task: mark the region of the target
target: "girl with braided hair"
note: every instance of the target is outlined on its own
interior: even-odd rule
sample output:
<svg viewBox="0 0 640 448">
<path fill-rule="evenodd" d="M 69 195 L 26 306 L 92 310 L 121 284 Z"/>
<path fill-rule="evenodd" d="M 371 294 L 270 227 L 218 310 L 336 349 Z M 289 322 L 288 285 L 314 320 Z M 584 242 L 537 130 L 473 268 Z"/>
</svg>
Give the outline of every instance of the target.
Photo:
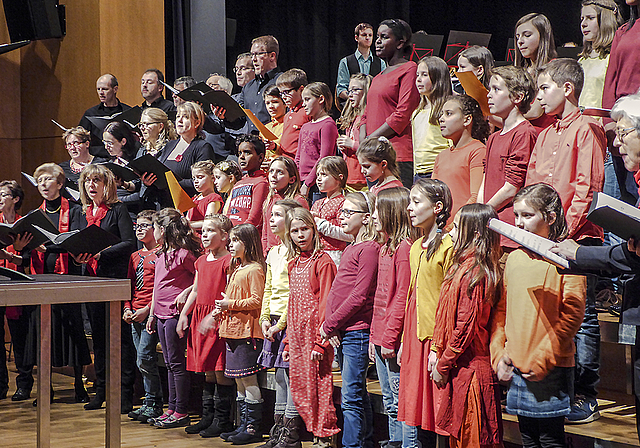
<svg viewBox="0 0 640 448">
<path fill-rule="evenodd" d="M 437 402 L 434 385 L 428 370 L 428 359 L 434 332 L 435 318 L 441 286 L 447 272 L 452 263 L 453 245 L 450 235 L 442 232 L 449 218 L 452 206 L 451 192 L 445 183 L 436 179 L 420 178 L 411 189 L 408 208 L 411 224 L 422 231 L 423 236 L 413 243 L 410 252 L 411 279 L 409 289 L 409 297 L 405 313 L 403 341 L 398 352 L 397 358 L 401 366 L 400 373 L 398 420 L 403 422 L 403 446 L 416 446 L 419 437 L 423 447 L 436 447 L 435 419 L 437 410 Z"/>
</svg>

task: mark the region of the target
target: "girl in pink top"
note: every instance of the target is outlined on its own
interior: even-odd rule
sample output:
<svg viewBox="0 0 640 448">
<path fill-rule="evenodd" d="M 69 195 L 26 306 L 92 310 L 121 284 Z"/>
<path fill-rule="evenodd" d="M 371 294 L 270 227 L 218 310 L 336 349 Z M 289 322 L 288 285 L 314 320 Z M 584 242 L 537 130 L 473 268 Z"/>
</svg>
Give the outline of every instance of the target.
<svg viewBox="0 0 640 448">
<path fill-rule="evenodd" d="M 309 197 L 310 192 L 312 193 L 311 204 L 321 197 L 315 185 L 316 179 L 316 163 L 326 156 L 335 155 L 337 151 L 337 143 L 338 131 L 335 122 L 328 113 L 331 108 L 333 99 L 330 89 L 326 84 L 319 82 L 308 84 L 303 90 L 302 97 L 306 114 L 311 117 L 311 121 L 303 125 L 300 131 L 298 150 L 295 157 L 295 162 L 299 169 L 302 183 L 301 192 L 302 196 Z"/>
<path fill-rule="evenodd" d="M 399 172 L 396 161 L 396 153 L 390 141 L 385 137 L 369 137 L 364 140 L 358 149 L 357 154 L 358 160 L 365 178 L 371 184 L 370 191 L 375 196 L 382 190 L 395 187 L 404 186 L 399 179 Z"/>
<path fill-rule="evenodd" d="M 463 205 L 477 202 L 478 193 L 483 180 L 483 162 L 486 152 L 486 147 L 484 143 L 489 134 L 489 127 L 477 101 L 467 95 L 454 95 L 449 97 L 443 107 L 442 114 L 439 120 L 442 136 L 453 141 L 453 146 L 439 153 L 435 161 L 432 178 L 443 181 L 450 189 L 453 201 L 453 205 L 448 224 L 450 224 L 457 212 Z"/>
<path fill-rule="evenodd" d="M 159 428 L 172 428 L 189 425 L 190 420 L 188 414 L 188 404 L 190 385 L 189 377 L 186 368 L 185 352 L 187 339 L 183 333 L 182 338 L 176 333 L 180 312 L 176 305 L 176 297 L 186 289 L 192 286 L 195 274 L 195 262 L 201 252 L 200 242 L 193 232 L 187 219 L 176 210 L 171 208 L 164 208 L 153 217 L 154 237 L 161 246 L 156 263 L 153 297 L 145 331 L 152 333 L 157 329 L 168 374 L 169 402 L 167 411 L 156 419 L 148 420 Z"/>
<path fill-rule="evenodd" d="M 366 103 L 367 94 L 371 81 L 371 76 L 361 73 L 357 73 L 352 75 L 349 83 L 348 100 L 342 112 L 342 114 L 338 122 L 340 131 L 345 133 L 338 138 L 337 144 L 346 162 L 349 169 L 349 175 L 347 181 L 347 185 L 355 190 L 362 190 L 367 184 L 360 167 L 356 154 L 359 146 L 360 135 L 360 128 L 363 123 L 363 116 Z"/>
<path fill-rule="evenodd" d="M 404 321 L 404 312 L 406 307 L 411 274 L 409 258 L 410 248 L 417 235 L 417 231 L 411 224 L 407 208 L 409 204 L 409 190 L 403 187 L 396 187 L 383 190 L 377 195 L 375 210 L 372 216 L 375 228 L 384 244 L 379 253 L 377 281 L 373 312 L 369 345 L 369 357 L 376 365 L 389 426 L 389 445 L 398 446 L 403 442 L 402 423 L 397 421 L 400 368 L 397 361 L 397 352 L 401 344 Z"/>
</svg>

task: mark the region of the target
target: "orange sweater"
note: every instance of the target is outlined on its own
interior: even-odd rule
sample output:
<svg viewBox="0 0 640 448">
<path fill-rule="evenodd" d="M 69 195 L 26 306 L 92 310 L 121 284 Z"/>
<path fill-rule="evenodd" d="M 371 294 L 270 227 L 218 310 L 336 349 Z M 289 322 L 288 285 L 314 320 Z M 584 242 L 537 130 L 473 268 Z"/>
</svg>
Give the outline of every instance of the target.
<svg viewBox="0 0 640 448">
<path fill-rule="evenodd" d="M 220 322 L 219 331 L 220 337 L 231 339 L 258 338 L 263 340 L 263 336 L 259 321 L 265 284 L 265 276 L 262 266 L 257 263 L 252 263 L 244 267 L 238 268 L 232 273 L 225 292 L 227 297 L 231 302 L 228 309 L 224 314 Z"/>
<path fill-rule="evenodd" d="M 495 370 L 501 357 L 505 355 L 511 359 L 515 367 L 524 373 L 534 373 L 532 380 L 541 380 L 555 367 L 574 367 L 574 354 L 575 348 L 573 340 L 583 320 L 585 307 L 586 281 L 585 276 L 560 275 L 555 266 L 520 248 L 510 254 L 505 265 L 504 280 L 506 299 L 501 299 L 496 307 L 492 326 L 491 349 L 492 364 Z"/>
</svg>

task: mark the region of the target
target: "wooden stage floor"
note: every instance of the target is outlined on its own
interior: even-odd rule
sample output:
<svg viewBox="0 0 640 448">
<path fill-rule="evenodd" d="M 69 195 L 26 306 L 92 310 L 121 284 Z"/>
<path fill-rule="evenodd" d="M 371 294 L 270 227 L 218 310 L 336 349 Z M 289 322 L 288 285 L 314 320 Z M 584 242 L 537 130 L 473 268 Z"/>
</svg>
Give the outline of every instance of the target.
<svg viewBox="0 0 640 448">
<path fill-rule="evenodd" d="M 104 409 L 95 411 L 85 411 L 82 404 L 75 404 L 73 398 L 73 379 L 55 371 L 52 376 L 52 383 L 56 392 L 51 415 L 51 446 L 66 448 L 91 448 L 104 446 Z M 617 447 L 639 447 L 635 426 L 635 411 L 633 405 L 633 396 L 603 391 L 599 400 L 600 410 L 602 416 L 598 421 L 584 425 L 566 425 L 565 429 L 574 447 L 591 446 L 612 448 Z M 15 378 L 14 365 L 9 362 L 10 378 L 10 391 L 7 399 L 0 401 L 0 447 L 23 448 L 32 448 L 36 446 L 36 410 L 32 405 L 32 400 L 13 402 L 9 399 L 15 391 Z M 218 438 L 208 439 L 186 434 L 182 428 L 164 430 L 133 422 L 124 415 L 122 419 L 122 447 L 133 448 L 229 447 L 231 445 Z M 505 440 L 516 443 L 519 437 L 516 418 L 505 414 Z M 370 394 L 376 395 L 380 393 L 379 384 L 372 380 L 369 385 Z M 340 377 L 336 374 L 336 385 L 340 386 Z M 304 442 L 305 448 L 309 448 L 312 442 Z"/>
</svg>

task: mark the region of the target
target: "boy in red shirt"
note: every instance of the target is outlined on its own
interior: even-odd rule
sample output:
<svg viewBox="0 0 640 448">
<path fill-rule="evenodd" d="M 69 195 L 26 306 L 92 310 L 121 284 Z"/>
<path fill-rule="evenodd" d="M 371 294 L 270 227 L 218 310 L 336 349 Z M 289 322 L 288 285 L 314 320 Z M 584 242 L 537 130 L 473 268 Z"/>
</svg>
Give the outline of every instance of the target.
<svg viewBox="0 0 640 448">
<path fill-rule="evenodd" d="M 242 179 L 235 184 L 229 195 L 229 204 L 227 215 L 234 225 L 248 223 L 253 225 L 261 232 L 263 221 L 262 208 L 269 191 L 269 186 L 265 172 L 260 169 L 265 156 L 266 150 L 264 142 L 256 136 L 246 134 L 237 138 L 238 152 L 238 162 L 242 171 L 246 173 Z"/>
<path fill-rule="evenodd" d="M 303 70 L 294 68 L 287 71 L 278 77 L 277 82 L 277 86 L 280 91 L 283 100 L 288 109 L 288 113 L 285 115 L 282 135 L 280 139 L 280 144 L 275 151 L 279 155 L 284 155 L 295 158 L 298 146 L 298 140 L 301 126 L 312 119 L 304 111 L 302 100 L 302 92 L 308 83 L 306 74 Z"/>
<path fill-rule="evenodd" d="M 526 185 L 544 182 L 555 188 L 561 198 L 567 221 L 568 237 L 584 245 L 602 245 L 603 230 L 586 219 L 595 191 L 602 191 L 604 180 L 604 162 L 606 147 L 606 137 L 602 125 L 592 117 L 583 116 L 578 106 L 578 102 L 584 81 L 583 68 L 574 59 L 560 58 L 550 62 L 539 69 L 537 84 L 539 90 L 537 98 L 547 114 L 558 116 L 558 121 L 545 129 L 540 133 L 529 162 Z M 597 313 L 595 309 L 595 285 L 597 277 L 588 275 L 586 302 L 584 319 L 576 338 L 575 402 L 567 419 L 568 423 L 587 423 L 599 417 L 596 386 L 599 381 L 599 355 L 600 337 Z"/>
<path fill-rule="evenodd" d="M 158 343 L 158 336 L 156 332 L 150 334 L 145 329 L 153 293 L 157 244 L 154 237 L 153 218 L 154 212 L 149 210 L 139 212 L 134 229 L 138 240 L 143 244 L 143 248 L 132 254 L 129 263 L 128 276 L 132 283 L 132 300 L 124 303 L 123 321 L 131 325 L 133 339 L 137 354 L 137 365 L 142 375 L 145 394 L 143 405 L 139 409 L 129 412 L 128 416 L 132 419 L 144 422 L 152 418 L 159 417 L 163 412 L 162 408 L 163 404 L 162 391 L 157 362 L 156 348 Z"/>
<path fill-rule="evenodd" d="M 512 200 L 518 190 L 524 186 L 529 158 L 537 137 L 535 129 L 524 116 L 529 110 L 535 95 L 535 86 L 532 77 L 522 67 L 505 66 L 492 69 L 488 97 L 490 114 L 501 119 L 503 123 L 502 130 L 490 135 L 487 141 L 483 183 L 479 192 L 478 202 L 485 203 L 494 207 L 502 221 L 515 225 Z M 501 245 L 506 253 L 518 247 L 516 243 L 502 235 Z"/>
</svg>

